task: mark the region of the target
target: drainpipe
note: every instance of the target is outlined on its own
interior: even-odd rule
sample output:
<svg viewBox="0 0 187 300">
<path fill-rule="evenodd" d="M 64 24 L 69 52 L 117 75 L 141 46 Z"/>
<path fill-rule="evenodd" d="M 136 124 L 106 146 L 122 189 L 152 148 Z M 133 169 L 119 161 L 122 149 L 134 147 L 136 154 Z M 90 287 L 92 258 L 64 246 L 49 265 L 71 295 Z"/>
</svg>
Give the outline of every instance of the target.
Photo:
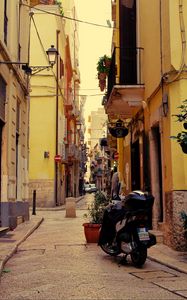
<svg viewBox="0 0 187 300">
<path fill-rule="evenodd" d="M 58 56 L 57 54 L 56 70 L 56 149 L 55 154 L 58 155 L 58 111 L 59 101 L 58 90 L 59 74 L 58 76 L 59 70 L 59 65 Z M 58 162 L 55 162 L 55 201 L 56 207 L 58 204 Z M 58 30 L 56 30 L 56 46 L 57 52 L 58 54 L 59 48 L 59 35 L 60 31 Z"/>
</svg>

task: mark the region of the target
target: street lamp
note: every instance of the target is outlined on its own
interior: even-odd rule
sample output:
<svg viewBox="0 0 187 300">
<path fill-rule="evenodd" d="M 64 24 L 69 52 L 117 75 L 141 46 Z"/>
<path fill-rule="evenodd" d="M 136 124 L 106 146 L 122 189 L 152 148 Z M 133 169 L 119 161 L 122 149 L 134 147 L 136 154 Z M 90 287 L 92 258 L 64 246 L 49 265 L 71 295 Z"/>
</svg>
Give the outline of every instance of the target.
<svg viewBox="0 0 187 300">
<path fill-rule="evenodd" d="M 81 129 L 82 123 L 79 121 L 78 122 L 77 120 L 76 125 L 78 131 Z"/>
<path fill-rule="evenodd" d="M 27 75 L 33 75 L 39 72 L 44 70 L 45 69 L 53 68 L 54 63 L 55 65 L 57 54 L 58 56 L 58 52 L 54 46 L 55 45 L 51 45 L 51 46 L 46 52 L 48 56 L 49 65 L 47 66 L 29 66 L 29 64 L 28 63 L 20 62 L 4 61 L 0 61 L 0 64 L 9 64 L 22 65 L 22 69 L 24 70 Z"/>
<path fill-rule="evenodd" d="M 52 66 L 56 63 L 56 59 L 58 54 L 58 52 L 54 46 L 55 45 L 51 45 L 51 46 L 46 52 L 48 56 L 48 60 L 51 66 Z"/>
</svg>

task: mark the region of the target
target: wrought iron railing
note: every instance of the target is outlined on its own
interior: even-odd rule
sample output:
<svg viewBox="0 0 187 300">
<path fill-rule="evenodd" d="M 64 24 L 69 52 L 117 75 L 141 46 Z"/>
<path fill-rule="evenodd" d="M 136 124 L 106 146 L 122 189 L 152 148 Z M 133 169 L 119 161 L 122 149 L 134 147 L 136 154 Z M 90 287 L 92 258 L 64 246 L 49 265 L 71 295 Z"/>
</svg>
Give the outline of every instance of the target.
<svg viewBox="0 0 187 300">
<path fill-rule="evenodd" d="M 115 47 L 112 56 L 110 69 L 108 77 L 107 98 L 110 96 L 112 89 L 114 85 L 142 85 L 144 84 L 143 79 L 142 69 L 143 61 L 143 51 L 144 49 L 140 47 L 132 48 L 127 48 Z"/>
</svg>

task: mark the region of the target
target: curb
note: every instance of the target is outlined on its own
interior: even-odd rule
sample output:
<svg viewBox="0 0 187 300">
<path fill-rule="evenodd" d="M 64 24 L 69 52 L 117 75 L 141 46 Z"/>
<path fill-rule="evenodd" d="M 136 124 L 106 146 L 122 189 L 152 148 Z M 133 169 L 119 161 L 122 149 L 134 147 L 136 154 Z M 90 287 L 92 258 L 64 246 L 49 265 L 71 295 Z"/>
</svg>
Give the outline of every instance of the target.
<svg viewBox="0 0 187 300">
<path fill-rule="evenodd" d="M 148 255 L 148 259 L 150 259 L 152 261 L 156 262 L 165 266 L 176 271 L 181 272 L 185 274 L 187 274 L 187 271 L 182 268 L 175 266 L 171 264 L 155 258 Z"/>
<path fill-rule="evenodd" d="M 66 207 L 64 203 L 63 205 L 55 207 L 36 207 L 36 212 L 39 211 L 59 211 L 63 210 L 62 211 L 66 209 Z M 80 196 L 80 197 L 75 198 L 75 203 L 77 203 L 84 198 L 84 196 Z M 28 208 L 31 210 L 29 211 L 32 211 L 32 207 Z"/>
<path fill-rule="evenodd" d="M 37 229 L 41 224 L 44 220 L 43 216 L 33 227 L 29 230 L 28 231 L 24 236 L 24 237 L 17 242 L 13 248 L 5 257 L 1 262 L 0 260 L 0 277 L 1 277 L 4 267 L 7 262 L 17 251 L 17 250 L 21 243 L 22 243 Z"/>
</svg>

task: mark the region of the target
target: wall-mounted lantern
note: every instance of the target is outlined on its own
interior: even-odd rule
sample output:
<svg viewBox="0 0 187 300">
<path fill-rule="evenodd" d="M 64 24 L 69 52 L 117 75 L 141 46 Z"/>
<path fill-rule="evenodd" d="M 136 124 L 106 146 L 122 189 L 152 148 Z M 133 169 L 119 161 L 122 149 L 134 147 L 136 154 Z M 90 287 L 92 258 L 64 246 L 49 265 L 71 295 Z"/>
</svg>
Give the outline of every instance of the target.
<svg viewBox="0 0 187 300">
<path fill-rule="evenodd" d="M 51 45 L 51 46 L 46 52 L 48 56 L 49 65 L 47 66 L 29 66 L 29 64 L 28 63 L 20 62 L 4 61 L 0 61 L 0 64 L 18 65 L 22 65 L 22 70 L 24 70 L 27 75 L 33 75 L 37 73 L 46 69 L 52 68 L 56 61 L 56 58 L 58 54 L 58 52 L 54 46 L 55 45 Z"/>
<path fill-rule="evenodd" d="M 168 95 L 166 94 L 164 94 L 162 98 L 162 106 L 163 110 L 163 114 L 166 118 L 169 109 L 168 100 Z"/>
<path fill-rule="evenodd" d="M 127 136 L 128 134 L 128 129 L 125 125 L 123 121 L 120 119 L 119 119 L 115 122 L 117 123 L 109 123 L 109 127 L 108 128 L 111 135 L 117 138 L 121 138 Z"/>
<path fill-rule="evenodd" d="M 79 121 L 77 121 L 76 124 L 77 130 L 81 130 L 82 123 Z"/>
</svg>

